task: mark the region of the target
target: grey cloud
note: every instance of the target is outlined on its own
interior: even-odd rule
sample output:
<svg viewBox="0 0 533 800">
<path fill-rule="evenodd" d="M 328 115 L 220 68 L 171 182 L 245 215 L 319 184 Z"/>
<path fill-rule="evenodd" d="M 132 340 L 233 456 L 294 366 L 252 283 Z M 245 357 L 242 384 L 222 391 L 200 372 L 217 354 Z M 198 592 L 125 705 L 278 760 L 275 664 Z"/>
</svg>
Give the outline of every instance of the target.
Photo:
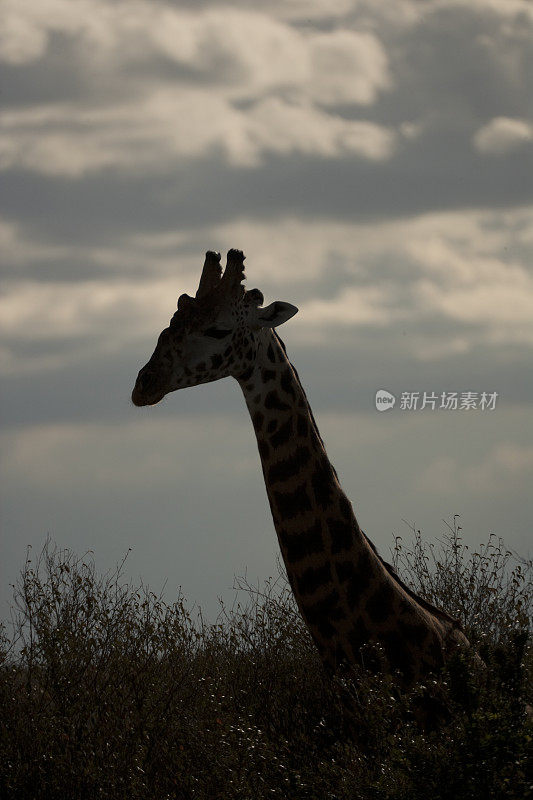
<svg viewBox="0 0 533 800">
<path fill-rule="evenodd" d="M 4 215 L 9 220 L 23 219 L 34 234 L 50 241 L 106 242 L 118 235 L 141 229 L 149 231 L 178 230 L 219 223 L 244 215 L 274 220 L 281 215 L 296 214 L 309 218 L 319 217 L 355 221 L 409 216 L 431 210 L 461 208 L 509 208 L 531 202 L 532 179 L 521 153 L 512 153 L 502 159 L 478 160 L 467 146 L 459 147 L 455 137 L 441 135 L 438 146 L 428 143 L 418 150 L 411 148 L 385 166 L 344 159 L 332 163 L 294 156 L 289 160 L 270 158 L 261 169 L 229 169 L 214 160 L 200 165 L 170 164 L 167 174 L 134 176 L 98 174 L 76 181 L 52 179 L 13 171 L 4 175 Z"/>
<path fill-rule="evenodd" d="M 87 83 L 84 65 L 76 58 L 74 42 L 54 34 L 52 38 L 45 57 L 36 62 L 17 64 L 2 64 L 2 95 L 5 106 L 15 108 L 59 101 L 76 101 L 81 96 L 87 97 Z M 65 64 L 69 64 L 69 69 L 65 69 Z"/>
<path fill-rule="evenodd" d="M 39 547 L 48 529 L 62 545 L 94 550 L 105 569 L 130 546 L 134 546 L 134 570 L 158 588 L 168 577 L 170 595 L 181 582 L 187 595 L 215 610 L 217 596 L 231 586 L 233 574 L 248 566 L 250 576 L 270 574 L 276 547 L 252 431 L 243 403 L 235 394 L 225 399 L 238 411 L 238 418 L 220 423 L 224 416 L 218 406 L 221 389 L 236 390 L 228 381 L 171 396 L 166 405 L 141 416 L 136 409 L 124 412 L 114 430 L 113 419 L 87 426 L 60 425 L 14 430 L 10 453 L 17 456 L 17 465 L 7 463 L 3 488 L 9 490 L 3 517 L 12 537 L 3 567 L 11 579 L 21 565 L 26 541 Z M 527 410 L 512 409 L 506 403 L 492 416 L 414 414 L 401 416 L 353 413 L 327 413 L 320 394 L 339 395 L 342 390 L 342 374 L 347 371 L 347 360 L 338 354 L 327 381 L 317 383 L 317 353 L 293 352 L 333 462 L 366 530 L 383 551 L 391 542 L 391 532 L 407 534 L 400 519 L 414 520 L 429 539 L 441 532 L 440 519 L 460 512 L 467 541 L 475 545 L 491 532 L 505 535 L 507 543 L 522 550 L 527 546 L 529 494 L 524 494 L 526 463 L 521 471 L 522 485 L 516 480 L 504 496 L 484 489 L 480 479 L 466 494 L 460 480 L 464 474 L 473 482 L 475 470 L 492 468 L 490 457 L 506 447 L 523 447 L 526 455 Z M 185 476 L 183 460 L 184 426 L 189 433 L 219 431 L 215 447 L 192 449 L 195 464 Z M 188 397 L 199 400 L 203 393 L 216 408 L 216 415 L 184 417 L 182 409 Z M 357 361 L 349 375 L 359 382 L 358 395 L 371 404 L 373 394 L 363 395 L 368 362 Z M 384 363 L 378 387 L 411 389 L 404 375 L 400 388 L 392 385 Z M 231 421 L 232 469 L 228 471 L 225 427 Z M 445 474 L 455 476 L 454 486 L 442 485 L 441 459 L 447 458 Z M 381 344 L 372 361 L 376 370 L 385 351 Z M 68 490 L 54 475 L 67 477 Z M 107 486 L 104 479 L 111 469 L 115 473 Z M 25 444 L 20 462 L 20 438 Z M 51 464 L 51 474 L 46 475 L 46 462 Z M 237 461 L 246 459 L 244 472 Z M 514 465 L 521 466 L 518 451 Z M 154 531 L 147 541 L 146 530 Z"/>
<path fill-rule="evenodd" d="M 441 118 L 443 114 L 451 116 L 456 113 L 467 120 L 471 117 L 482 119 L 490 118 L 496 109 L 498 114 L 516 116 L 529 104 L 528 76 L 533 66 L 533 39 L 525 32 L 533 30 L 533 16 L 517 12 L 505 14 L 505 3 L 501 7 L 502 13 L 496 12 L 496 6 L 465 3 L 436 4 L 427 14 L 421 14 L 419 23 L 402 35 L 399 84 L 410 85 L 411 93 L 403 95 L 408 113 L 425 117 L 429 108 Z"/>
<path fill-rule="evenodd" d="M 375 392 L 381 387 L 394 391 L 497 391 L 505 407 L 527 406 L 533 393 L 533 377 L 528 367 L 532 351 L 524 346 L 487 343 L 479 335 L 466 351 L 421 361 L 413 352 L 420 343 L 440 347 L 452 334 L 448 321 L 435 319 L 431 322 L 393 324 L 385 329 L 352 329 L 344 332 L 332 329 L 328 338 L 318 346 L 314 343 L 306 344 L 296 339 L 295 331 L 281 332 L 315 410 L 323 412 L 345 410 L 372 412 Z M 154 330 L 153 336 L 138 340 L 114 357 L 91 357 L 90 348 L 70 366 L 3 379 L 2 414 L 4 426 L 14 426 L 70 421 L 124 420 L 140 413 L 130 405 L 129 397 L 136 374 L 152 352 L 158 331 Z M 206 387 L 198 387 L 169 396 L 156 411 L 156 417 L 222 413 L 242 416 L 246 411 L 237 384 L 229 379 Z M 18 358 L 46 356 L 47 347 L 36 342 L 17 348 Z M 472 329 L 466 324 L 456 323 L 453 336 L 472 339 Z"/>
<path fill-rule="evenodd" d="M 85 254 L 88 273 L 55 283 L 51 279 L 27 284 L 13 272 L 5 290 L 3 318 L 4 345 L 3 370 L 9 375 L 75 369 L 81 363 L 90 374 L 103 359 L 124 358 L 135 347 L 148 349 L 173 312 L 175 299 L 182 290 L 194 291 L 204 241 L 222 249 L 238 244 L 249 253 L 249 285 L 259 284 L 268 297 L 273 294 L 298 303 L 302 313 L 294 327 L 294 342 L 304 347 L 354 346 L 363 358 L 377 346 L 390 350 L 389 342 L 405 340 L 415 363 L 440 362 L 449 357 L 469 357 L 480 347 L 497 351 L 508 346 L 533 345 L 530 323 L 533 305 L 533 286 L 530 270 L 531 246 L 531 221 L 527 210 L 503 214 L 481 211 L 419 216 L 413 219 L 359 224 L 299 219 L 275 220 L 277 239 L 268 220 L 245 219 L 185 232 L 137 232 L 108 247 L 83 245 L 79 251 L 71 244 L 74 257 Z M 28 263 L 41 264 L 35 256 L 47 247 L 38 241 L 26 243 Z M 13 254 L 19 248 L 8 228 L 5 238 Z M 109 276 L 96 269 L 90 274 L 91 259 L 97 267 L 110 264 Z"/>
<path fill-rule="evenodd" d="M 430 170 L 436 161 L 460 162 L 471 157 L 471 138 L 481 125 L 498 116 L 520 117 L 529 101 L 527 75 L 533 68 L 531 39 L 524 35 L 524 28 L 533 24 L 519 2 L 513 4 L 514 13 L 506 12 L 504 7 L 492 2 L 485 7 L 464 3 L 431 3 L 422 15 L 414 3 L 408 24 L 393 25 L 390 17 L 382 32 L 391 66 L 392 85 L 374 96 L 373 102 L 364 112 L 363 119 L 386 126 L 408 124 L 418 129 L 409 146 L 402 149 L 391 166 L 391 175 L 397 177 L 397 164 L 407 172 L 412 168 L 411 153 L 423 170 Z M 168 60 L 178 55 L 182 62 L 202 67 L 202 75 L 213 82 L 202 84 L 205 92 L 203 103 L 209 103 L 209 90 L 219 99 L 218 87 L 224 71 L 220 63 L 198 62 L 196 51 L 202 32 L 219 43 L 221 60 L 236 59 L 239 65 L 237 80 L 245 86 L 249 80 L 253 101 L 247 110 L 228 124 L 250 125 L 269 80 L 267 72 L 273 67 L 265 62 L 263 71 L 257 67 L 265 52 L 252 53 L 247 43 L 236 39 L 234 49 L 230 47 L 232 37 L 225 46 L 221 32 L 216 35 L 221 18 L 220 12 L 209 11 L 188 15 L 183 49 L 161 39 L 163 32 L 155 26 L 149 48 L 134 47 L 128 39 L 136 29 L 122 28 L 121 16 L 114 17 L 117 62 L 104 60 L 101 69 L 87 61 L 87 48 L 74 48 L 68 37 L 73 31 L 71 19 L 60 38 L 52 39 L 47 52 L 39 64 L 44 99 L 51 98 L 48 89 L 55 85 L 59 99 L 62 80 L 56 65 L 62 61 L 73 67 L 65 71 L 65 90 L 63 99 L 68 99 L 77 89 L 79 97 L 72 109 L 72 118 L 96 102 L 106 109 L 106 127 L 110 122 L 111 102 L 130 100 L 137 94 L 139 114 L 143 113 L 143 104 L 154 90 L 162 86 L 199 87 L 196 72 L 158 74 L 154 77 L 154 68 L 167 50 Z M 305 48 L 314 39 L 302 37 L 286 23 L 270 22 L 268 15 L 241 15 L 235 8 L 232 19 L 260 33 L 262 20 L 266 27 L 259 43 L 269 49 L 277 43 L 283 50 L 281 64 L 292 48 Z M 229 135 L 224 122 L 222 147 L 234 148 L 233 158 L 239 153 L 239 136 L 242 140 L 241 158 L 251 158 L 255 147 L 259 152 L 272 146 L 272 133 L 263 119 L 254 134 L 239 132 Z M 114 135 L 116 141 L 108 156 L 124 169 L 131 169 L 131 158 L 123 159 L 123 152 L 117 147 L 122 135 L 125 149 L 142 144 L 141 153 L 143 159 L 153 146 L 158 149 L 159 127 L 142 131 L 138 143 L 129 142 L 126 130 L 116 129 Z M 321 41 L 335 43 L 341 59 L 344 39 L 353 35 L 354 47 L 358 37 L 371 35 L 367 25 L 360 34 L 357 23 L 372 16 L 370 6 L 357 7 L 352 21 L 353 33 L 345 28 L 336 32 L 333 20 L 331 32 L 323 35 Z M 276 96 L 282 109 L 285 96 L 282 77 L 297 84 L 300 78 L 290 78 L 290 58 L 285 69 L 271 77 L 275 83 L 267 90 Z M 343 78 L 344 84 L 339 83 L 339 93 L 333 85 L 327 92 L 327 105 L 335 103 L 337 97 L 350 96 L 350 80 Z M 316 109 L 306 122 L 309 128 L 317 127 L 318 141 L 323 135 L 320 128 L 331 116 Z M 361 93 L 371 92 L 372 80 L 378 88 L 384 75 L 384 64 L 376 66 L 376 74 L 369 73 L 367 88 Z M 347 105 L 341 118 L 361 121 L 361 112 L 356 105 Z M 222 105 L 215 106 L 214 125 L 221 113 L 232 115 L 231 102 L 224 112 Z M 27 166 L 38 166 L 39 160 L 46 166 L 44 153 L 34 157 Z M 88 168 L 99 168 L 96 152 L 88 158 Z M 109 147 L 109 129 L 104 127 L 101 132 L 105 147 Z M 329 155 L 345 163 L 342 147 Z M 293 141 L 282 164 L 295 155 Z M 461 201 L 462 186 L 456 177 L 457 202 Z M 376 19 L 381 19 L 383 8 L 379 3 L 375 8 Z M 162 154 L 169 164 L 173 163 L 172 150 Z M 100 136 L 97 122 L 90 136 L 96 140 Z M 96 36 L 88 24 L 83 30 L 85 36 Z M 131 120 L 127 127 L 140 127 L 140 120 Z M 87 147 L 90 141 L 80 138 L 80 148 Z M 295 63 L 302 59 L 302 52 L 294 53 Z M 204 146 L 209 149 L 213 141 L 207 136 Z M 276 159 L 265 162 L 269 172 Z M 135 75 L 131 76 L 130 62 L 135 63 Z M 134 36 L 144 36 L 142 25 Z M 167 128 L 174 123 L 170 115 L 166 122 Z M 124 69 L 121 57 L 126 59 L 129 69 Z M 397 6 L 403 9 L 411 7 L 408 2 Z M 104 47 L 96 38 L 95 48 Z M 283 126 L 289 125 L 285 111 Z M 334 80 L 341 81 L 342 69 Z M 330 74 L 335 75 L 333 58 Z M 258 180 L 263 178 L 261 169 L 257 174 Z M 151 115 L 149 104 L 144 113 Z M 54 145 L 56 151 L 60 144 L 59 139 Z M 374 172 L 379 182 L 379 169 Z M 125 113 L 117 106 L 117 114 Z M 369 50 L 368 61 L 374 58 Z M 467 195 L 462 202 L 470 203 Z M 83 162 L 83 152 L 77 156 Z M 200 154 L 193 151 L 195 160 Z M 142 6 L 144 15 L 149 12 Z M 176 46 L 176 54 L 170 52 Z"/>
<path fill-rule="evenodd" d="M 73 448 L 91 422 L 99 437 L 95 447 L 79 454 L 83 483 L 71 495 L 59 484 L 44 492 L 35 467 L 31 494 L 24 474 L 15 474 L 8 460 L 6 533 L 22 545 L 11 544 L 8 580 L 12 580 L 26 541 L 40 541 L 47 529 L 80 549 L 96 546 L 108 567 L 132 542 L 140 548 L 139 570 L 147 577 L 169 576 L 174 585 L 187 576 L 198 600 L 224 590 L 241 564 L 266 575 L 276 549 L 251 431 L 238 387 L 231 380 L 174 394 L 144 416 L 128 402 L 132 383 L 174 309 L 176 295 L 193 281 L 204 249 L 242 246 L 247 250 L 250 283 L 302 306 L 302 313 L 281 332 L 301 376 L 336 465 L 340 463 L 350 495 L 361 505 L 365 525 L 381 545 L 404 516 L 433 524 L 444 515 L 466 510 L 476 531 L 510 532 L 513 546 L 525 541 L 530 494 L 521 484 L 496 498 L 489 484 L 469 492 L 478 481 L 499 482 L 506 457 L 512 468 L 527 460 L 527 416 L 532 394 L 530 325 L 493 313 L 501 284 L 523 295 L 522 315 L 530 299 L 531 235 L 525 207 L 532 195 L 531 142 L 495 154 L 476 150 L 476 135 L 484 129 L 501 148 L 501 127 L 494 132 L 494 119 L 528 120 L 533 73 L 528 5 L 519 0 L 450 1 L 270 2 L 260 8 L 292 42 L 323 32 L 372 33 L 383 47 L 389 64 L 358 93 L 344 83 L 330 96 L 305 94 L 315 135 L 324 121 L 371 122 L 394 133 L 394 149 L 377 162 L 338 147 L 320 155 L 321 140 L 304 155 L 287 134 L 287 116 L 280 120 L 280 139 L 266 121 L 248 154 L 261 156 L 243 165 L 234 129 L 222 133 L 235 149 L 191 140 L 177 153 L 159 142 L 176 134 L 171 113 L 156 130 L 145 122 L 146 104 L 159 89 L 195 92 L 202 112 L 217 108 L 248 123 L 260 109 L 302 105 L 302 87 L 291 73 L 290 47 L 285 47 L 286 66 L 275 75 L 246 64 L 245 52 L 228 57 L 226 40 L 215 62 L 203 65 L 152 46 L 126 52 L 120 35 L 106 62 L 100 46 L 80 48 L 74 4 L 65 3 L 70 28 L 60 19 L 39 59 L 39 38 L 26 43 L 36 60 L 4 68 L 3 93 L 7 114 L 62 107 L 56 126 L 72 147 L 107 145 L 106 126 L 89 119 L 92 112 L 112 128 L 113 146 L 120 148 L 132 127 L 141 126 L 141 166 L 128 159 L 91 172 L 44 176 L 21 166 L 3 170 L 3 211 L 7 224 L 6 291 L 27 287 L 11 308 L 12 330 L 0 355 L 10 357 L 2 383 L 4 424 L 13 428 L 11 442 L 24 432 L 28 461 L 42 437 L 62 436 L 66 427 Z M 209 470 L 207 451 L 197 453 L 203 487 L 184 481 L 180 490 L 194 498 L 190 509 L 176 509 L 176 490 L 165 488 L 172 459 L 158 465 L 160 448 L 183 468 L 180 441 L 169 436 L 174 424 L 212 425 L 215 412 L 235 422 L 252 460 L 236 495 L 221 492 L 217 470 Z M 371 405 L 377 388 L 395 391 L 499 391 L 501 411 L 495 417 L 379 416 Z M 319 299 L 334 309 L 349 289 L 375 305 L 364 318 L 321 322 L 303 312 Z M 151 466 L 139 497 L 127 485 L 131 431 L 145 422 L 152 434 L 142 441 Z M 127 423 L 107 451 L 108 467 L 124 473 L 122 489 L 104 486 L 99 448 L 107 429 Z M 93 287 L 126 287 L 110 297 L 106 312 L 84 312 L 84 294 Z M 227 3 L 176 3 L 172 6 L 195 14 Z M 490 293 L 468 297 L 456 316 L 448 302 L 477 287 Z M 39 297 L 53 301 L 65 297 L 55 330 L 53 305 L 41 314 Z M 158 530 L 161 555 L 145 542 L 145 529 Z M 423 227 L 431 211 L 450 211 L 448 219 Z M 33 8 L 46 29 L 47 0 L 37 0 Z M 116 120 L 137 104 L 139 119 Z M 231 6 L 254 11 L 256 5 L 244 0 Z M 56 473 L 66 469 L 55 446 Z M 60 328 L 61 311 L 74 320 Z M 465 474 L 465 488 L 449 476 Z M 55 147 L 56 163 L 69 154 Z M 217 501 L 206 508 L 205 491 Z M 420 293 L 422 279 L 434 290 Z M 218 571 L 224 553 L 224 577 Z"/>
<path fill-rule="evenodd" d="M 525 120 L 505 117 L 496 117 L 476 132 L 473 138 L 474 145 L 479 152 L 490 155 L 501 156 L 509 152 L 522 148 L 533 140 L 533 124 Z"/>
</svg>

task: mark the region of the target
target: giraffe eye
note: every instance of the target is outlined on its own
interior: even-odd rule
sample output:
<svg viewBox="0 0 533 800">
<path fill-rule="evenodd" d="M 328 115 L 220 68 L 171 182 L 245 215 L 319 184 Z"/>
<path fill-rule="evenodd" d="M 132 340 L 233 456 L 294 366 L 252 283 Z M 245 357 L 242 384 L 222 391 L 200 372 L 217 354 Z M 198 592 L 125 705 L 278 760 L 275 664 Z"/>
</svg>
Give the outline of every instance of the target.
<svg viewBox="0 0 533 800">
<path fill-rule="evenodd" d="M 227 330 L 219 329 L 213 327 L 208 329 L 204 331 L 204 335 L 213 338 L 222 339 L 231 334 L 231 330 Z"/>
</svg>

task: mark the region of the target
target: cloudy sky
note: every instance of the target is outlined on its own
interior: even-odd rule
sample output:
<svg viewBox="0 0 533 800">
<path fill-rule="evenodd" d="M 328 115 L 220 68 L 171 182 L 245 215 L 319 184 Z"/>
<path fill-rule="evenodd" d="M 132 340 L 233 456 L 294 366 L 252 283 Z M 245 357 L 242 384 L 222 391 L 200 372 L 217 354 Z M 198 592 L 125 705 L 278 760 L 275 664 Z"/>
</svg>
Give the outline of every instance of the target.
<svg viewBox="0 0 533 800">
<path fill-rule="evenodd" d="M 267 504 L 253 432 L 238 385 L 230 380 L 178 392 L 153 409 L 135 409 L 129 399 L 132 383 L 184 291 L 194 293 L 206 249 L 243 248 L 251 286 L 261 287 L 267 302 L 278 298 L 299 305 L 300 313 L 281 331 L 312 404 L 329 453 L 364 528 L 385 555 L 395 534 L 409 535 L 404 519 L 422 529 L 428 541 L 442 536 L 444 519 L 460 514 L 466 537 L 473 546 L 495 532 L 523 554 L 528 553 L 533 504 L 533 428 L 531 422 L 533 331 L 533 3 L 521 0 L 267 0 L 263 3 L 138 0 L 5 0 L 1 1 L 0 237 L 4 277 L 1 301 L 2 461 L 2 603 L 23 562 L 26 544 L 39 549 L 47 535 L 80 554 L 93 549 L 98 567 L 109 568 L 131 547 L 127 573 L 174 597 L 179 585 L 190 600 L 214 615 L 218 596 L 231 598 L 234 573 L 259 580 L 274 572 L 278 548 Z M 496 408 L 439 409 L 441 393 L 498 393 Z M 436 409 L 402 409 L 402 392 L 437 394 Z M 384 388 L 399 398 L 392 411 L 375 411 L 376 390 Z"/>
</svg>

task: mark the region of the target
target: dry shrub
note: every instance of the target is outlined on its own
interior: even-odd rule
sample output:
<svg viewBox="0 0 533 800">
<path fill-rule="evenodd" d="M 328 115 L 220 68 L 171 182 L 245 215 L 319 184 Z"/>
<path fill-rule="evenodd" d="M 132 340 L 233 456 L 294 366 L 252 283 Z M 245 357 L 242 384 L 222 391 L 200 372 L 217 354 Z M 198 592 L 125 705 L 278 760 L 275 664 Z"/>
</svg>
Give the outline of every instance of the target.
<svg viewBox="0 0 533 800">
<path fill-rule="evenodd" d="M 15 589 L 12 633 L 0 632 L 0 796 L 25 800 L 115 798 L 119 799 L 214 798 L 345 798 L 411 800 L 431 798 L 522 798 L 528 789 L 526 763 L 531 727 L 524 710 L 528 686 L 526 615 L 531 601 L 531 564 L 514 562 L 502 544 L 493 542 L 471 555 L 460 539 L 460 527 L 451 525 L 452 540 L 439 551 L 425 546 L 418 535 L 409 549 L 396 541 L 396 563 L 404 577 L 429 599 L 460 615 L 470 634 L 486 648 L 489 676 L 480 683 L 478 675 L 461 658 L 433 681 L 448 698 L 450 717 L 436 732 L 422 732 L 412 713 L 423 687 L 403 696 L 390 676 L 361 671 L 333 682 L 326 678 L 283 576 L 254 589 L 241 579 L 237 585 L 242 604 L 222 609 L 216 624 L 207 624 L 200 614 L 192 615 L 182 597 L 170 604 L 144 586 L 132 586 L 123 577 L 124 563 L 100 577 L 89 554 L 81 558 L 48 542 L 35 563 L 28 558 Z M 347 695 L 351 698 L 350 720 L 345 713 Z"/>
</svg>

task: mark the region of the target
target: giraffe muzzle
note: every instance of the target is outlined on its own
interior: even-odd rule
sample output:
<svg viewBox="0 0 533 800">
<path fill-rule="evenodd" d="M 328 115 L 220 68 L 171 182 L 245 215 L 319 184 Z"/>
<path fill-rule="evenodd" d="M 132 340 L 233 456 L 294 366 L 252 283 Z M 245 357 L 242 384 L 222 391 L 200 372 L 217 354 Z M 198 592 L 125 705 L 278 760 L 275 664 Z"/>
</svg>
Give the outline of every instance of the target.
<svg viewBox="0 0 533 800">
<path fill-rule="evenodd" d="M 157 404 L 165 396 L 165 392 L 161 390 L 157 377 L 153 372 L 141 370 L 137 378 L 132 394 L 131 398 L 134 405 L 139 407 Z"/>
</svg>

